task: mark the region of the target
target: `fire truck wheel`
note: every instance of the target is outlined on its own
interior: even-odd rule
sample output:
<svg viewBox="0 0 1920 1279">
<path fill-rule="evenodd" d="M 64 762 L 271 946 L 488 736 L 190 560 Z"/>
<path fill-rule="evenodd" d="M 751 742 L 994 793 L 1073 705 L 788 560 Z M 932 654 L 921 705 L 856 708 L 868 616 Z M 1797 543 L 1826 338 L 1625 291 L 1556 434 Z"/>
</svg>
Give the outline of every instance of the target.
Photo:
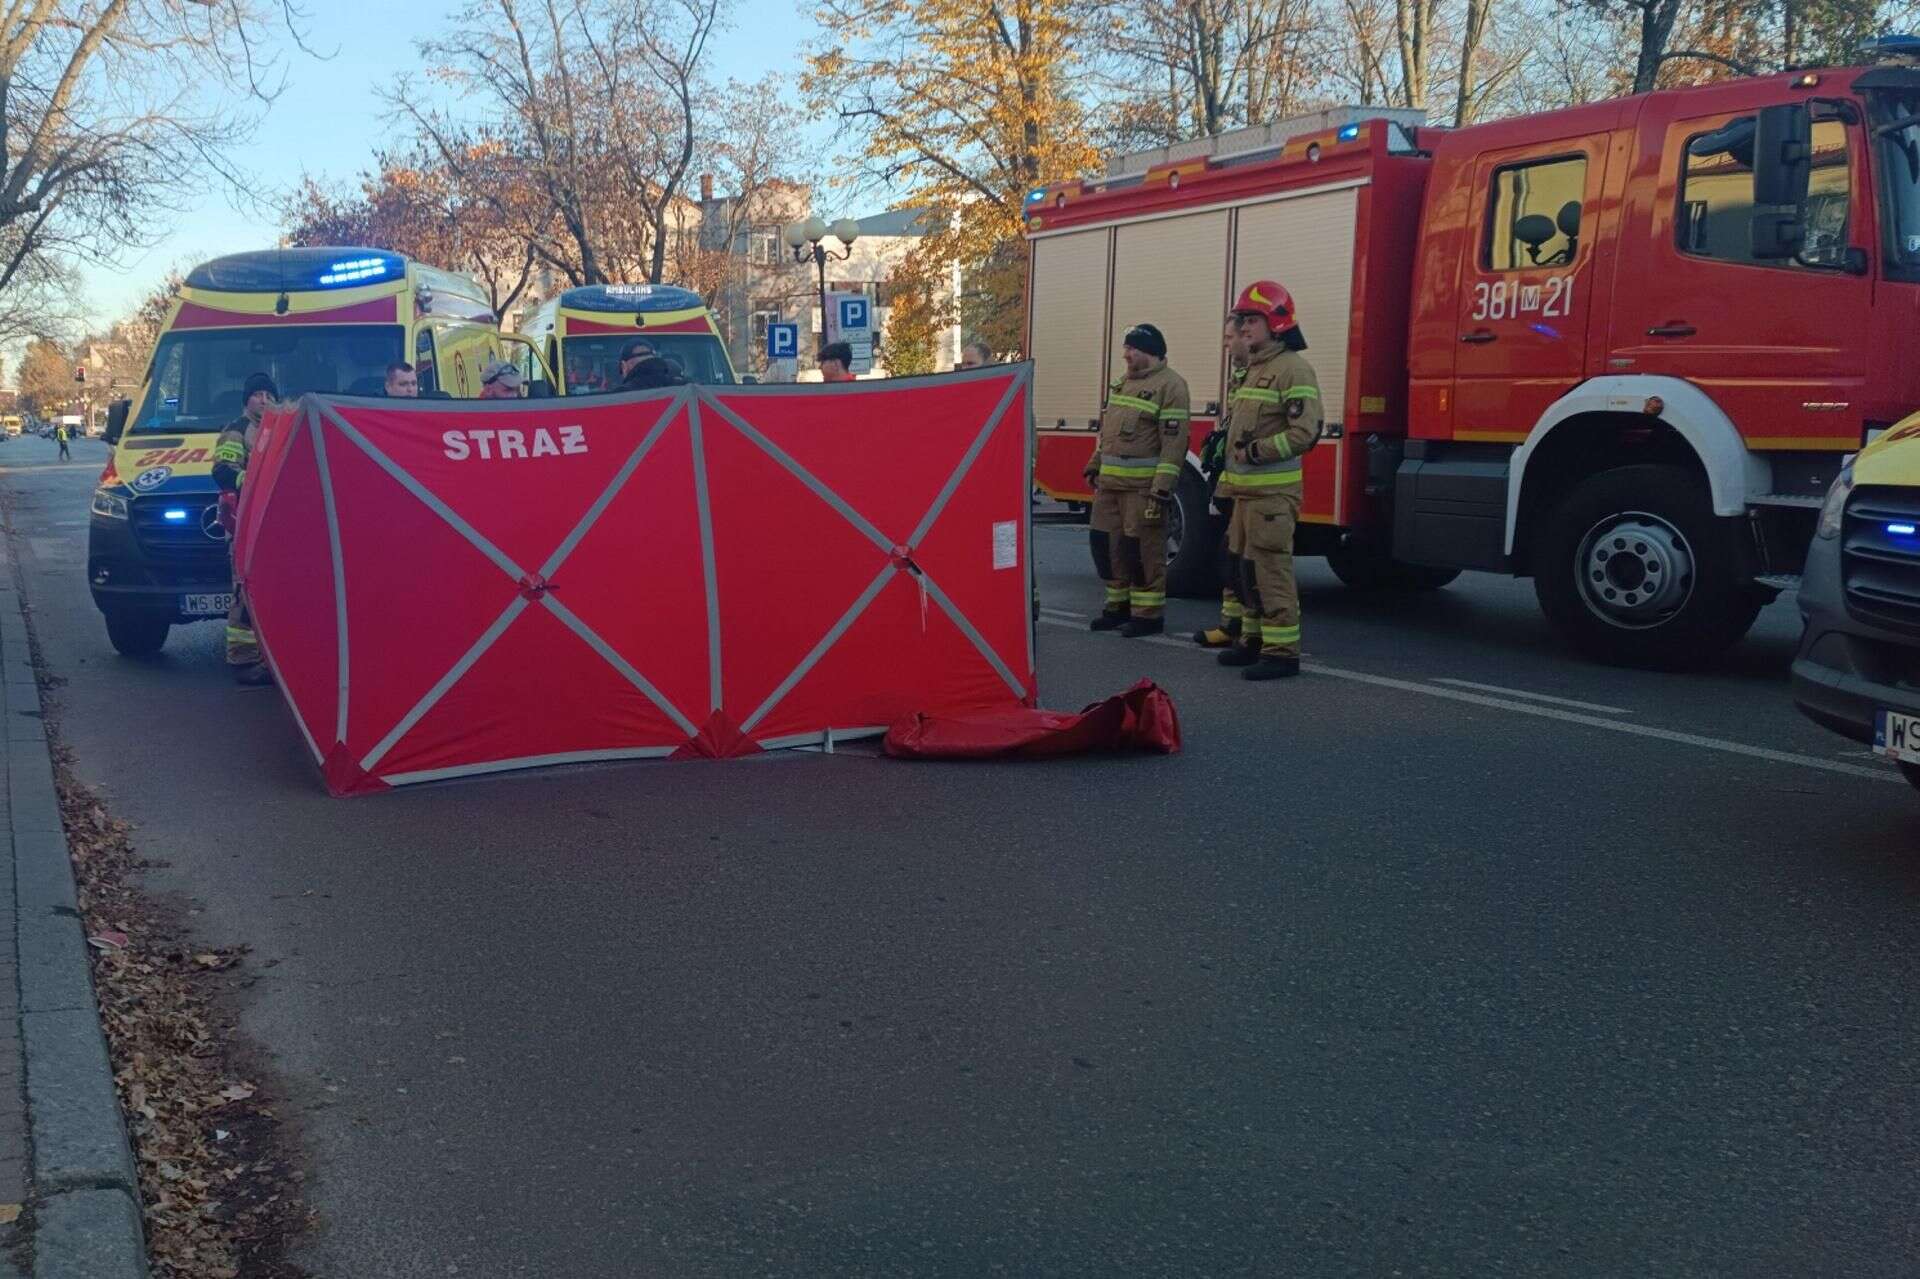
<svg viewBox="0 0 1920 1279">
<path fill-rule="evenodd" d="M 1459 576 L 1460 570 L 1409 564 L 1392 559 L 1380 549 L 1360 546 L 1335 547 L 1326 557 L 1329 566 L 1342 583 L 1351 589 L 1372 592 L 1413 592 L 1437 590 L 1449 584 Z"/>
<path fill-rule="evenodd" d="M 1762 595 L 1740 578 L 1737 522 L 1715 517 L 1705 488 L 1687 471 L 1674 466 L 1640 465 L 1603 472 L 1580 483 L 1547 516 L 1534 545 L 1535 590 L 1544 614 L 1577 648 L 1598 659 L 1620 664 L 1670 669 L 1698 665 L 1724 651 L 1748 631 L 1763 603 Z"/>
<path fill-rule="evenodd" d="M 1168 506 L 1167 593 L 1181 598 L 1205 598 L 1217 596 L 1222 583 L 1219 545 L 1223 539 L 1221 523 L 1211 512 L 1208 488 L 1203 479 L 1190 468 L 1184 468 L 1176 485 L 1173 502 Z"/>
<path fill-rule="evenodd" d="M 160 651 L 169 635 L 171 622 L 167 615 L 146 611 L 116 609 L 103 613 L 110 642 L 119 653 L 129 656 L 147 656 Z"/>
</svg>

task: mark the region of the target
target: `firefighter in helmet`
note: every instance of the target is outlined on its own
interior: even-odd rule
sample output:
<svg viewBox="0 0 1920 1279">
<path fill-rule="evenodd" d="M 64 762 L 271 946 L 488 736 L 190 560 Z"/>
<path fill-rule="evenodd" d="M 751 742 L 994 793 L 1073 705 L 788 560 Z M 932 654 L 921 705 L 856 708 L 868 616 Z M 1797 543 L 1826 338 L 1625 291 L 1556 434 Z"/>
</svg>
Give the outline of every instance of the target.
<svg viewBox="0 0 1920 1279">
<path fill-rule="evenodd" d="M 1090 623 L 1093 631 L 1117 630 L 1128 639 L 1162 632 L 1166 582 L 1166 504 L 1170 501 L 1188 450 L 1190 406 L 1187 382 L 1166 364 L 1166 341 L 1155 325 L 1137 324 L 1122 339 L 1126 375 L 1112 384 L 1102 416 L 1098 442 L 1085 474 L 1095 491 L 1090 526 L 1109 535 L 1105 609 Z"/>
<path fill-rule="evenodd" d="M 1230 557 L 1228 573 L 1221 594 L 1221 612 L 1217 625 L 1194 633 L 1192 639 L 1205 648 L 1229 648 L 1238 644 L 1242 630 L 1243 608 L 1238 589 L 1241 573 L 1237 557 Z M 1215 430 L 1208 435 L 1201 449 L 1201 466 L 1207 480 L 1213 505 L 1230 519 L 1233 500 L 1220 494 L 1219 487 L 1227 461 L 1227 414 L 1223 414 Z M 1229 361 L 1228 379 L 1225 398 L 1230 408 L 1233 392 L 1245 381 L 1246 353 L 1237 317 L 1229 315 L 1225 327 L 1223 342 Z"/>
<path fill-rule="evenodd" d="M 1317 442 L 1323 419 L 1317 377 L 1301 353 L 1306 347 L 1290 294 L 1276 282 L 1261 279 L 1245 287 L 1232 307 L 1245 347 L 1246 373 L 1231 397 L 1227 429 L 1227 460 L 1219 491 L 1233 502 L 1228 547 L 1239 569 L 1243 622 L 1240 644 L 1219 655 L 1221 665 L 1243 667 L 1247 680 L 1267 680 L 1295 675 L 1299 672 L 1300 616 L 1293 560 L 1294 533 L 1302 502 L 1302 457 Z"/>
</svg>

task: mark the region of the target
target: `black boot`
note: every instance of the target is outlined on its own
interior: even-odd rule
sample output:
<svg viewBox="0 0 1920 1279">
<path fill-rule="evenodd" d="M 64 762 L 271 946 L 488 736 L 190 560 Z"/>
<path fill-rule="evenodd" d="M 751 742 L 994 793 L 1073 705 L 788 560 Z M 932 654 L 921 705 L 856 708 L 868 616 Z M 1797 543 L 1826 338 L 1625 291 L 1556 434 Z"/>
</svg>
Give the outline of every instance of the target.
<svg viewBox="0 0 1920 1279">
<path fill-rule="evenodd" d="M 1164 633 L 1164 619 L 1160 617 L 1134 618 L 1119 630 L 1122 637 L 1129 638 L 1136 638 Z"/>
<path fill-rule="evenodd" d="M 1130 614 L 1126 611 L 1104 611 L 1090 622 L 1089 630 L 1095 632 L 1118 630 L 1129 624 Z"/>
<path fill-rule="evenodd" d="M 1261 656 L 1257 663 L 1248 667 L 1242 674 L 1243 679 L 1254 681 L 1262 681 L 1293 677 L 1300 673 L 1300 663 L 1298 657 L 1274 656 Z"/>
<path fill-rule="evenodd" d="M 1257 645 L 1238 644 L 1218 655 L 1216 660 L 1222 667 L 1253 667 L 1260 659 L 1259 649 Z"/>
</svg>

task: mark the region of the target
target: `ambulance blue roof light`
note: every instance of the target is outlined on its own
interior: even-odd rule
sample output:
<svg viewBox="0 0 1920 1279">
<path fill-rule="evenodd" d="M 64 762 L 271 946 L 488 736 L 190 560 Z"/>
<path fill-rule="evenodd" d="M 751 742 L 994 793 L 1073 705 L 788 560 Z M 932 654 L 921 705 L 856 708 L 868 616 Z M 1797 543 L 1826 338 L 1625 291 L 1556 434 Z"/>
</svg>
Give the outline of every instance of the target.
<svg viewBox="0 0 1920 1279">
<path fill-rule="evenodd" d="M 705 306 L 699 293 L 678 286 L 663 284 L 603 284 L 569 288 L 560 295 L 560 305 L 566 309 L 623 313 L 648 313 L 689 310 Z"/>
<path fill-rule="evenodd" d="M 227 292 L 292 292 L 333 289 L 399 281 L 405 277 L 407 262 L 401 254 L 360 246 L 307 246 L 294 248 L 252 251 L 220 257 L 198 265 L 184 279 L 188 287 Z"/>
</svg>

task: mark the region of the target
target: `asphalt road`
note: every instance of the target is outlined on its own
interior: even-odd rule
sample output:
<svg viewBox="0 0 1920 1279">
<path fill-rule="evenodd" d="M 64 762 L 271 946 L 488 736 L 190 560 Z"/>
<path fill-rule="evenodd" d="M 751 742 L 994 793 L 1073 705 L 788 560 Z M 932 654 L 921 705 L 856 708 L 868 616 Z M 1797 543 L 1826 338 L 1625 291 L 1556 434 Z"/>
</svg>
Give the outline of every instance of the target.
<svg viewBox="0 0 1920 1279">
<path fill-rule="evenodd" d="M 1306 567 L 1307 677 L 1247 686 L 1188 646 L 1087 635 L 1078 620 L 1098 605 L 1080 530 L 1040 531 L 1044 700 L 1074 707 L 1151 674 L 1177 697 L 1188 747 L 1179 757 L 974 766 L 912 765 L 859 754 L 591 767 L 445 784 L 348 802 L 327 798 L 280 700 L 227 683 L 211 624 L 178 631 L 158 661 L 113 655 L 83 583 L 85 508 L 99 446 L 68 467 L 32 439 L 0 447 L 33 618 L 64 689 L 64 734 L 161 870 L 153 884 L 197 902 L 207 939 L 254 948 L 246 1029 L 272 1051 L 301 1127 L 322 1220 L 305 1257 L 318 1276 L 1084 1275 L 1912 1274 L 1920 1243 L 1914 965 L 1920 950 L 1920 798 L 1856 748 L 1799 720 L 1784 684 L 1798 619 L 1783 604 L 1716 673 L 1669 677 L 1586 665 L 1560 654 L 1522 583 L 1470 577 L 1433 597 L 1370 602 Z"/>
</svg>

